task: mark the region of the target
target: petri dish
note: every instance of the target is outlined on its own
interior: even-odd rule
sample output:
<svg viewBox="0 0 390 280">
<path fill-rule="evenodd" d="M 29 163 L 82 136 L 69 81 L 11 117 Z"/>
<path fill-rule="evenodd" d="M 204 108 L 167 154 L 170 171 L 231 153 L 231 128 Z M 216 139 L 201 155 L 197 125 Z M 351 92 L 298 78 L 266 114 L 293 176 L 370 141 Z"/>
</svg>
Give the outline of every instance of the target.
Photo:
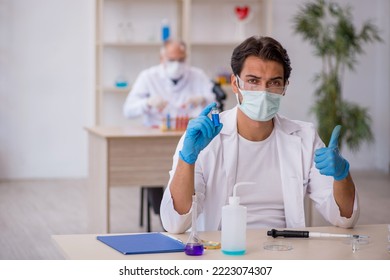
<svg viewBox="0 0 390 280">
<path fill-rule="evenodd" d="M 270 241 L 266 242 L 263 244 L 263 248 L 266 250 L 275 251 L 288 251 L 293 249 L 292 245 L 291 243 L 286 241 L 277 240 L 275 241 Z"/>
<path fill-rule="evenodd" d="M 201 240 L 205 249 L 209 250 L 213 250 L 220 249 L 221 247 L 221 243 L 219 242 L 203 240 Z"/>
<path fill-rule="evenodd" d="M 361 238 L 347 238 L 342 242 L 345 244 L 350 245 L 354 243 L 357 244 L 361 245 L 365 245 L 369 243 L 370 242 L 369 237 L 365 237 Z"/>
<path fill-rule="evenodd" d="M 369 237 L 360 237 L 356 238 L 348 238 L 342 243 L 350 245 L 352 246 L 352 252 L 356 252 L 356 251 L 360 250 L 360 245 L 365 245 L 369 243 Z"/>
</svg>

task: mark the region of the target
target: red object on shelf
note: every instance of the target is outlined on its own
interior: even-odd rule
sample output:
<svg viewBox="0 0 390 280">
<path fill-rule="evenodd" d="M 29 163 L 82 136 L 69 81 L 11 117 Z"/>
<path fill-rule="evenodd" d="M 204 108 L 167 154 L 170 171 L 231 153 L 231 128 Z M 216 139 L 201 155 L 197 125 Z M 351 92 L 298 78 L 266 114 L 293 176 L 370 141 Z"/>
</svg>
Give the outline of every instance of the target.
<svg viewBox="0 0 390 280">
<path fill-rule="evenodd" d="M 239 20 L 243 20 L 247 18 L 249 14 L 250 8 L 249 6 L 236 6 L 235 9 L 235 13 Z"/>
</svg>

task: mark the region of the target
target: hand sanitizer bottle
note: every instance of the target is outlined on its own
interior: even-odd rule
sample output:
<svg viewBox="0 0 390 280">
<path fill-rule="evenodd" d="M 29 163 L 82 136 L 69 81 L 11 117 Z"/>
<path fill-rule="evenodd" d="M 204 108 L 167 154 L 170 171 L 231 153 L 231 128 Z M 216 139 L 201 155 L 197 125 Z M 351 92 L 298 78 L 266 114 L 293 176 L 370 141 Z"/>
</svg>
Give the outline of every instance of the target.
<svg viewBox="0 0 390 280">
<path fill-rule="evenodd" d="M 240 205 L 240 198 L 236 194 L 236 190 L 238 186 L 242 185 L 255 184 L 252 182 L 243 182 L 235 184 L 233 191 L 233 196 L 229 197 L 229 204 L 222 207 L 222 213 L 221 241 L 221 248 L 223 253 L 227 255 L 244 255 L 246 251 L 246 232 L 247 214 L 247 210 L 245 206 Z"/>
</svg>

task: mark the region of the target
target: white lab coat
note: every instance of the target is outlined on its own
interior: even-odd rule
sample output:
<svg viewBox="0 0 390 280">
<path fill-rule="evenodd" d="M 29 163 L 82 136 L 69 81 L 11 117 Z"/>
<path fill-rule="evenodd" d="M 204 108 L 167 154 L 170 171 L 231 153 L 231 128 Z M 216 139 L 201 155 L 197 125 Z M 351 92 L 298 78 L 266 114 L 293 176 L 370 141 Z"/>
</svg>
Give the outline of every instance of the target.
<svg viewBox="0 0 390 280">
<path fill-rule="evenodd" d="M 215 101 L 215 96 L 212 90 L 213 84 L 203 71 L 198 68 L 187 66 L 187 70 L 183 77 L 175 85 L 165 72 L 163 64 L 159 64 L 148 69 L 142 71 L 137 78 L 127 98 L 123 107 L 123 114 L 128 118 L 132 118 L 144 115 L 144 126 L 160 126 L 163 118 L 169 113 L 172 118 L 181 115 L 187 115 L 191 117 L 197 116 L 203 108 L 182 108 L 190 96 L 203 96 L 208 104 Z M 147 104 L 147 98 L 157 95 L 168 101 L 168 105 L 163 112 L 159 112 L 154 108 L 150 108 Z"/>
<path fill-rule="evenodd" d="M 286 223 L 287 228 L 305 227 L 304 197 L 307 193 L 323 217 L 333 225 L 343 227 L 353 227 L 357 221 L 359 214 L 358 196 L 356 191 L 353 216 L 348 219 L 340 216 L 339 210 L 333 196 L 333 177 L 321 175 L 315 167 L 313 159 L 315 150 L 324 146 L 315 129 L 311 123 L 290 120 L 277 114 L 274 119 L 276 138 L 279 157 Z M 212 141 L 199 155 L 195 167 L 195 190 L 198 197 L 198 230 L 205 231 L 220 230 L 222 207 L 228 203 L 228 198 L 233 192 L 233 187 L 236 182 L 238 139 L 236 123 L 237 113 L 237 107 L 220 114 L 220 119 L 224 126 L 220 133 Z M 178 214 L 174 209 L 169 187 L 178 159 L 178 153 L 181 149 L 184 139 L 184 135 L 180 140 L 173 159 L 173 167 L 170 173 L 170 180 L 162 200 L 160 213 L 164 228 L 169 232 L 180 233 L 189 229 L 191 225 L 191 211 L 183 215 Z"/>
</svg>

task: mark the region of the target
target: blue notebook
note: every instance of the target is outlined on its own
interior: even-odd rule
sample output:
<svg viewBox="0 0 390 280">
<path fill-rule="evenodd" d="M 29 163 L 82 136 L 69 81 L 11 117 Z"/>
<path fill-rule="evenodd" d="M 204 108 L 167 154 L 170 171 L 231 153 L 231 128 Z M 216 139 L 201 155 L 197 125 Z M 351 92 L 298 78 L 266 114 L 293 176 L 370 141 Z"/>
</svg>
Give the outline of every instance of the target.
<svg viewBox="0 0 390 280">
<path fill-rule="evenodd" d="M 123 254 L 139 254 L 156 253 L 179 252 L 184 252 L 185 244 L 179 240 L 173 238 L 158 232 L 152 233 L 144 233 L 140 234 L 120 235 L 98 236 L 97 235 L 97 239 L 102 242 Z"/>
</svg>

